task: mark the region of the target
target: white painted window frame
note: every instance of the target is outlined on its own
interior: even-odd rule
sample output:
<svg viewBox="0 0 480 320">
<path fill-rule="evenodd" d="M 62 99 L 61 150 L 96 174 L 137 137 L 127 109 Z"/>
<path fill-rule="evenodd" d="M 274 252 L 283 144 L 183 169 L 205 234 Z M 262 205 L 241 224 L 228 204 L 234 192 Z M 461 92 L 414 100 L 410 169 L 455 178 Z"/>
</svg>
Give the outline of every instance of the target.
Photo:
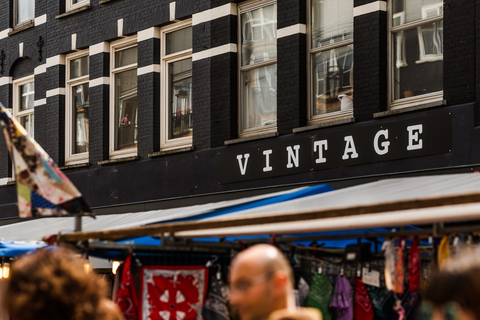
<svg viewBox="0 0 480 320">
<path fill-rule="evenodd" d="M 435 103 L 443 100 L 443 90 L 422 95 L 394 100 L 394 92 L 395 88 L 394 77 L 394 69 L 397 62 L 395 58 L 395 53 L 393 48 L 394 34 L 416 28 L 419 30 L 421 26 L 443 20 L 443 10 L 441 15 L 431 18 L 425 18 L 426 11 L 422 9 L 422 19 L 412 22 L 406 23 L 400 26 L 394 27 L 393 26 L 392 8 L 393 0 L 388 0 L 388 27 L 389 31 L 388 40 L 388 66 L 389 64 L 388 73 L 388 86 L 389 90 L 388 94 L 389 100 L 389 110 L 394 110 L 401 109 L 424 104 Z M 423 62 L 419 60 L 415 63 L 422 63 L 427 61 L 435 61 L 443 59 L 443 54 L 442 57 L 437 57 L 432 60 L 427 60 L 430 58 L 426 58 Z M 419 42 L 421 42 L 420 35 L 420 30 L 419 33 Z M 420 51 L 422 46 L 420 43 Z"/>
<path fill-rule="evenodd" d="M 272 65 L 277 65 L 277 58 L 262 62 L 253 64 L 253 65 L 242 66 L 242 52 L 241 43 L 242 29 L 241 14 L 271 5 L 277 4 L 277 0 L 252 0 L 238 5 L 237 11 L 238 35 L 237 41 L 238 45 L 237 55 L 238 57 L 238 128 L 238 134 L 240 138 L 260 135 L 264 134 L 277 132 L 277 124 L 269 125 L 259 128 L 243 129 L 243 125 L 242 121 L 243 117 L 243 91 L 244 89 L 242 83 L 243 73 L 249 71 L 259 68 Z M 277 93 L 278 91 L 278 81 L 277 83 Z M 278 14 L 277 19 L 278 21 Z M 277 113 L 278 115 L 278 108 Z"/>
<path fill-rule="evenodd" d="M 20 86 L 24 85 L 28 83 L 32 82 L 34 83 L 34 74 L 27 76 L 13 81 L 13 115 L 20 123 L 20 117 L 30 116 L 34 115 L 34 108 L 29 109 L 21 111 L 20 108 L 19 90 Z M 30 119 L 31 123 L 33 123 L 33 129 L 35 125 L 34 123 L 34 119 Z M 34 132 L 31 132 L 31 136 L 34 137 Z M 33 94 L 34 96 L 34 92 L 33 90 Z"/>
<path fill-rule="evenodd" d="M 115 150 L 115 85 L 115 74 L 120 72 L 137 69 L 139 62 L 126 66 L 115 68 L 115 52 L 134 47 L 138 47 L 137 35 L 115 41 L 110 44 L 110 83 L 109 106 L 110 104 L 109 113 L 109 155 L 110 159 L 119 159 L 138 155 L 138 146 L 135 148 L 131 148 L 124 150 Z M 137 99 L 138 97 L 138 86 L 137 88 Z"/>
<path fill-rule="evenodd" d="M 353 45 L 354 39 L 345 40 L 337 43 L 327 45 L 312 49 L 311 41 L 312 43 L 311 35 L 312 23 L 311 19 L 312 9 L 312 0 L 307 0 L 307 49 L 308 53 L 307 62 L 307 70 L 308 84 L 307 89 L 308 123 L 309 125 L 341 119 L 353 117 L 353 109 L 331 112 L 319 115 L 314 115 L 313 109 L 314 107 L 314 91 L 315 86 L 318 86 L 318 83 L 314 83 L 313 64 L 315 54 L 348 45 Z M 352 20 L 353 22 L 353 15 Z M 352 83 L 353 85 L 353 78 Z"/>
<path fill-rule="evenodd" d="M 160 109 L 161 113 L 160 126 L 161 127 L 160 134 L 160 138 L 161 144 L 160 149 L 163 151 L 172 150 L 191 147 L 193 143 L 193 135 L 187 137 L 183 137 L 171 139 L 168 138 L 169 132 L 169 121 L 170 115 L 169 111 L 170 93 L 168 89 L 169 87 L 169 76 L 168 69 L 170 64 L 177 61 L 183 60 L 187 58 L 192 58 L 192 48 L 166 55 L 166 40 L 167 34 L 192 26 L 192 18 L 184 21 L 171 25 L 161 29 L 161 58 L 162 56 L 161 65 L 161 83 L 160 90 L 161 100 Z M 194 105 L 192 108 L 194 113 Z"/>
<path fill-rule="evenodd" d="M 73 0 L 66 0 L 66 10 L 67 12 L 70 11 L 86 6 L 90 5 L 90 0 L 83 0 L 78 3 L 74 4 L 73 5 Z"/>
<path fill-rule="evenodd" d="M 30 19 L 20 22 L 17 21 L 18 11 L 18 0 L 13 0 L 13 24 L 14 28 L 18 26 L 20 26 L 33 22 L 35 18 L 35 8 L 34 10 L 33 17 Z M 35 0 L 31 0 L 31 1 L 35 6 Z"/>
<path fill-rule="evenodd" d="M 66 98 L 65 107 L 66 105 L 65 114 L 65 126 L 66 124 L 65 133 L 65 163 L 68 165 L 72 165 L 76 164 L 87 163 L 89 159 L 89 151 L 85 152 L 76 154 L 73 153 L 72 146 L 73 131 L 72 124 L 73 115 L 72 112 L 73 107 L 72 104 L 72 87 L 83 84 L 89 83 L 89 72 L 87 75 L 75 78 L 76 79 L 70 79 L 70 64 L 72 61 L 86 56 L 89 57 L 89 53 L 88 49 L 83 51 L 77 52 L 70 54 L 66 56 L 66 89 L 65 100 Z"/>
</svg>

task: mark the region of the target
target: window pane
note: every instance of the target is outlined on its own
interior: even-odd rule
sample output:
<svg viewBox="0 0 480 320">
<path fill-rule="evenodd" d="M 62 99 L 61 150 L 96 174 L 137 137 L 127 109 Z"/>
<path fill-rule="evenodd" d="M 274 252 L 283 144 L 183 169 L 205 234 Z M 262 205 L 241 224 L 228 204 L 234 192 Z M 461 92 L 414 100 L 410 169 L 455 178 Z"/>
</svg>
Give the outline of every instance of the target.
<svg viewBox="0 0 480 320">
<path fill-rule="evenodd" d="M 32 137 L 34 137 L 34 115 L 32 114 L 24 116 L 18 118 L 21 125 L 25 128 L 28 134 Z"/>
<path fill-rule="evenodd" d="M 395 62 L 394 65 L 394 99 L 407 98 L 414 95 L 420 95 L 434 92 L 441 91 L 443 87 L 443 22 L 441 21 L 393 34 L 393 38 Z"/>
<path fill-rule="evenodd" d="M 313 94 L 313 115 L 317 115 L 332 112 L 351 109 L 353 105 L 353 45 L 349 45 L 325 51 L 313 55 Z"/>
<path fill-rule="evenodd" d="M 89 136 L 89 88 L 88 83 L 72 86 L 72 93 L 71 91 L 72 101 L 72 122 L 73 120 L 72 126 L 73 130 L 72 135 L 72 153 L 76 154 L 79 153 L 88 152 Z"/>
<path fill-rule="evenodd" d="M 192 112 L 192 58 L 186 59 L 169 64 L 169 81 L 170 95 L 169 104 L 170 108 L 169 139 L 191 136 L 193 131 Z"/>
<path fill-rule="evenodd" d="M 87 56 L 76 59 L 70 61 L 70 79 L 75 79 L 75 78 L 83 76 L 88 75 L 89 69 L 89 58 L 90 57 Z"/>
<path fill-rule="evenodd" d="M 393 0 L 392 5 L 392 13 L 393 25 L 394 27 L 402 25 L 406 23 L 417 21 L 424 19 L 435 17 L 443 14 L 443 0 Z"/>
<path fill-rule="evenodd" d="M 353 0 L 312 0 L 311 21 L 311 31 L 312 39 L 311 48 L 317 48 L 326 45 L 333 44 L 341 41 L 348 40 L 353 38 Z"/>
<path fill-rule="evenodd" d="M 178 52 L 192 48 L 192 27 L 188 27 L 186 28 L 169 33 L 166 36 L 166 54 L 170 54 L 173 53 Z"/>
<path fill-rule="evenodd" d="M 115 52 L 115 68 L 126 66 L 137 63 L 137 47 L 134 47 L 130 48 L 118 51 Z"/>
<path fill-rule="evenodd" d="M 29 109 L 34 108 L 34 83 L 33 81 L 20 86 L 19 87 L 19 100 L 20 104 L 19 109 L 20 111 Z"/>
<path fill-rule="evenodd" d="M 79 3 L 83 1 L 86 1 L 84 0 L 72 0 L 72 5 Z"/>
<path fill-rule="evenodd" d="M 241 33 L 242 66 L 249 65 L 260 62 L 266 61 L 277 58 L 276 37 L 277 39 L 277 5 L 272 5 L 241 14 Z"/>
<path fill-rule="evenodd" d="M 135 69 L 115 74 L 115 150 L 119 150 L 134 147 L 136 147 L 137 123 L 137 70 Z"/>
<path fill-rule="evenodd" d="M 34 18 L 35 10 L 35 1 L 33 0 L 16 0 L 17 7 L 16 8 L 16 23 L 18 24 L 29 20 Z"/>
<path fill-rule="evenodd" d="M 275 125 L 277 121 L 277 114 L 276 110 L 277 102 L 277 64 L 273 64 L 248 71 L 242 73 L 243 89 L 243 111 L 242 118 L 243 130 L 247 129 L 258 128 L 270 125 Z"/>
</svg>

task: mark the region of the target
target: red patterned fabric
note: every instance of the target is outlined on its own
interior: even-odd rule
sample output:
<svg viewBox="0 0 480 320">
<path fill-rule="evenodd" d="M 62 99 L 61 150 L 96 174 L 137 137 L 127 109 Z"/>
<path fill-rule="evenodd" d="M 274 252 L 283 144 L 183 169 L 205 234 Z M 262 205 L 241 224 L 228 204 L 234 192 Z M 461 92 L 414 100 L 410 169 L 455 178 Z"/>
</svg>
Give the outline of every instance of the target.
<svg viewBox="0 0 480 320">
<path fill-rule="evenodd" d="M 409 262 L 409 286 L 410 292 L 418 292 L 420 288 L 421 270 L 421 263 L 419 251 L 418 246 L 418 239 L 416 236 L 413 241 L 410 249 Z"/>
<path fill-rule="evenodd" d="M 142 320 L 202 320 L 201 312 L 206 293 L 206 279 L 208 279 L 208 270 L 203 267 L 150 267 L 143 267 L 142 278 Z"/>
<path fill-rule="evenodd" d="M 404 262 L 404 256 L 403 254 L 405 246 L 405 238 L 400 238 L 398 246 L 396 259 L 395 264 L 395 269 L 394 288 L 394 292 L 397 294 L 403 294 L 404 292 L 405 271 Z"/>
<path fill-rule="evenodd" d="M 354 315 L 354 319 L 359 320 L 373 320 L 374 316 L 374 310 L 369 296 L 366 288 L 363 282 L 360 277 L 355 277 L 355 298 Z"/>
<path fill-rule="evenodd" d="M 138 301 L 134 283 L 131 271 L 131 262 L 133 254 L 129 254 L 125 260 L 123 269 L 122 278 L 115 301 L 115 302 L 120 308 L 124 314 L 126 320 L 138 320 Z"/>
</svg>

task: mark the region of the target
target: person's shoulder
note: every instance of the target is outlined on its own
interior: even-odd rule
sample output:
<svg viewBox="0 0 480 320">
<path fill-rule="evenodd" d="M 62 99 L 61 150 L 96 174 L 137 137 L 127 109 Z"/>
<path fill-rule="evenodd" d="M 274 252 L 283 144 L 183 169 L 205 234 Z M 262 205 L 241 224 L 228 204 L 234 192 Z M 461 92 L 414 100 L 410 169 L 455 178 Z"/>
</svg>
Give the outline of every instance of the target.
<svg viewBox="0 0 480 320">
<path fill-rule="evenodd" d="M 311 308 L 296 308 L 294 309 L 283 309 L 275 311 L 271 314 L 268 320 L 322 320 L 322 316 L 319 310 Z"/>
</svg>

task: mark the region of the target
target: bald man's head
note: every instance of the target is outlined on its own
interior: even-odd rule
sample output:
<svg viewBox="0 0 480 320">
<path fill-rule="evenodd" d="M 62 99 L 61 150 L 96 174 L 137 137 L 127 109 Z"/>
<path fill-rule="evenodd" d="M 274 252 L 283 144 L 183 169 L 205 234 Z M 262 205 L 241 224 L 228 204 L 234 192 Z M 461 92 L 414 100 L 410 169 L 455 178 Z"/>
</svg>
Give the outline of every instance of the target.
<svg viewBox="0 0 480 320">
<path fill-rule="evenodd" d="M 276 247 L 265 244 L 261 244 L 250 247 L 238 254 L 232 262 L 230 271 L 231 299 L 232 304 L 237 307 L 240 316 L 242 320 L 266 320 L 272 312 L 294 305 L 293 280 L 293 273 L 289 263 L 283 255 Z"/>
</svg>

